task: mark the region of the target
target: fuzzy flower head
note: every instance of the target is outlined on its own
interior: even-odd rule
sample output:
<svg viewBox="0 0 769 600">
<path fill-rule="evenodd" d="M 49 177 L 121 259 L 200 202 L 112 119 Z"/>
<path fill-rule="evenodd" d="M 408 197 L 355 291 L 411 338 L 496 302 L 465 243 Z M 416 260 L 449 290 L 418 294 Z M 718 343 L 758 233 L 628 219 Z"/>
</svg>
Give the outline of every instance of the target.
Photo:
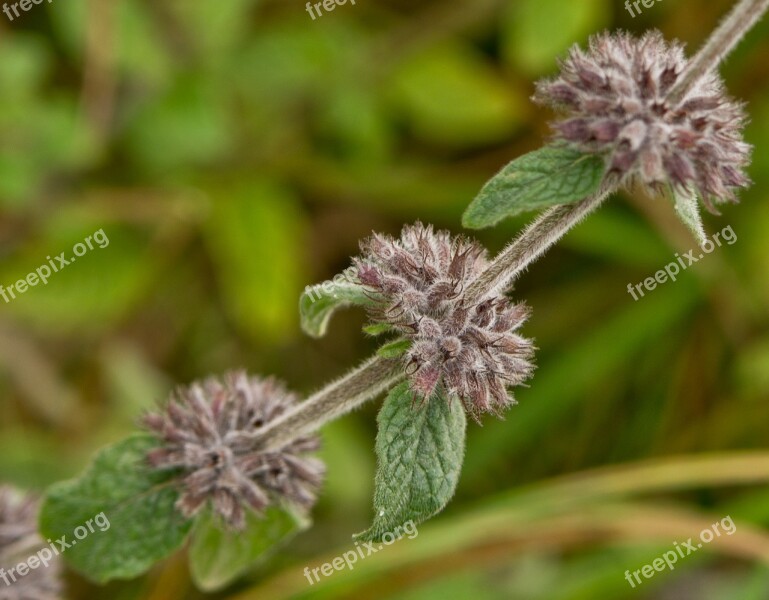
<svg viewBox="0 0 769 600">
<path fill-rule="evenodd" d="M 46 565 L 41 564 L 35 569 L 30 568 L 25 575 L 19 575 L 14 568 L 20 563 L 26 561 L 47 545 L 37 532 L 37 517 L 40 503 L 36 497 L 22 493 L 8 485 L 0 485 L 0 568 L 3 575 L 0 579 L 0 600 L 56 600 L 61 597 L 60 564 L 56 557 Z"/>
<path fill-rule="evenodd" d="M 667 43 L 659 32 L 649 32 L 639 39 L 626 34 L 602 34 L 591 37 L 587 52 L 575 46 L 560 64 L 561 72 L 556 78 L 539 82 L 534 100 L 562 111 L 566 116 L 553 125 L 557 138 L 590 153 L 597 153 L 607 157 L 608 172 L 625 184 L 640 183 L 653 193 L 660 193 L 668 184 L 680 191 L 696 192 L 709 210 L 715 213 L 714 202 L 736 201 L 735 190 L 747 186 L 750 182 L 744 171 L 749 161 L 750 146 L 743 141 L 742 132 L 746 119 L 742 106 L 726 95 L 723 82 L 714 71 L 704 76 L 681 102 L 673 104 L 666 98 L 688 63 L 680 43 Z"/>
<path fill-rule="evenodd" d="M 149 453 L 150 465 L 159 469 L 179 469 L 181 494 L 176 506 L 186 517 L 192 517 L 208 502 L 224 523 L 232 529 L 239 530 L 245 526 L 245 510 L 250 509 L 260 514 L 269 505 L 276 502 L 286 502 L 305 511 L 315 503 L 317 490 L 322 482 L 325 467 L 321 461 L 305 454 L 319 449 L 319 438 L 313 435 L 298 438 L 276 451 L 260 451 L 254 442 L 255 434 L 268 423 L 283 414 L 297 402 L 297 398 L 275 380 L 249 377 L 243 372 L 230 372 L 221 380 L 213 378 L 178 389 L 167 405 L 163 414 L 147 414 L 143 424 L 162 440 L 162 445 Z"/>
<path fill-rule="evenodd" d="M 360 282 L 372 290 L 375 303 L 369 315 L 374 322 L 388 324 L 412 342 L 404 358 L 404 366 L 413 392 L 420 398 L 428 398 L 440 384 L 448 394 L 458 396 L 471 416 L 477 420 L 484 411 L 498 414 L 514 401 L 507 388 L 520 384 L 532 374 L 532 343 L 515 332 L 529 316 L 525 305 L 510 303 L 504 296 L 492 294 L 471 305 L 464 298 L 465 289 L 487 266 L 486 250 L 474 242 L 418 223 L 404 228 L 399 240 L 376 234 L 361 244 L 363 256 L 355 260 Z"/>
</svg>

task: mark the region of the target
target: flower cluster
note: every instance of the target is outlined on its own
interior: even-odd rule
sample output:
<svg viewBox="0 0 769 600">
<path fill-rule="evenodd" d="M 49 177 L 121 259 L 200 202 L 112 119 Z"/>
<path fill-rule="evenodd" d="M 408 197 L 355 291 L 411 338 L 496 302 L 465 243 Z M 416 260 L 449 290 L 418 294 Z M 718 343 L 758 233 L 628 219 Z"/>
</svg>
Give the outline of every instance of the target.
<svg viewBox="0 0 769 600">
<path fill-rule="evenodd" d="M 222 380 L 214 378 L 179 389 L 167 405 L 163 414 L 148 413 L 143 419 L 144 425 L 163 441 L 160 447 L 150 452 L 148 459 L 153 467 L 161 469 L 179 469 L 182 491 L 176 507 L 187 517 L 194 516 L 209 500 L 215 512 L 227 526 L 238 531 L 245 526 L 245 508 L 261 513 L 270 503 L 283 501 L 302 509 L 308 509 L 313 505 L 324 474 L 324 465 L 320 460 L 304 455 L 319 448 L 319 438 L 315 436 L 300 437 L 276 451 L 260 451 L 253 440 L 258 431 L 295 404 L 298 399 L 275 380 L 249 377 L 242 371 L 228 373 Z"/>
<path fill-rule="evenodd" d="M 39 509 L 39 500 L 32 495 L 24 494 L 9 486 L 3 484 L 0 488 L 0 600 L 55 600 L 61 597 L 60 564 L 56 558 L 45 566 L 39 565 L 34 569 L 29 569 L 24 576 L 12 569 L 46 544 L 37 532 L 37 517 Z"/>
<path fill-rule="evenodd" d="M 355 260 L 359 281 L 372 290 L 375 303 L 368 313 L 373 321 L 390 325 L 412 342 L 403 360 L 412 391 L 420 398 L 428 398 L 440 384 L 447 394 L 460 397 L 469 414 L 477 420 L 484 411 L 498 414 L 514 401 L 507 388 L 521 383 L 529 377 L 533 369 L 531 362 L 533 347 L 530 341 L 515 333 L 529 315 L 525 305 L 511 303 L 502 295 L 490 294 L 471 304 L 465 301 L 464 292 L 469 283 L 479 275 L 488 264 L 485 250 L 476 243 L 418 223 L 403 229 L 400 240 L 376 234 L 361 244 L 363 256 Z"/>
<path fill-rule="evenodd" d="M 625 184 L 640 183 L 654 193 L 660 193 L 668 183 L 678 190 L 696 192 L 709 210 L 715 213 L 714 202 L 736 201 L 735 190 L 750 184 L 744 170 L 749 161 L 750 146 L 743 141 L 742 131 L 746 118 L 742 106 L 726 95 L 722 80 L 714 71 L 702 77 L 681 102 L 673 103 L 668 100 L 668 94 L 688 63 L 679 43 L 667 43 L 659 32 L 651 32 L 638 39 L 626 34 L 603 34 L 591 37 L 587 53 L 575 46 L 560 64 L 561 72 L 556 78 L 539 82 L 534 100 L 564 111 L 566 117 L 553 124 L 557 138 L 588 152 L 607 156 L 608 172 Z"/>
</svg>

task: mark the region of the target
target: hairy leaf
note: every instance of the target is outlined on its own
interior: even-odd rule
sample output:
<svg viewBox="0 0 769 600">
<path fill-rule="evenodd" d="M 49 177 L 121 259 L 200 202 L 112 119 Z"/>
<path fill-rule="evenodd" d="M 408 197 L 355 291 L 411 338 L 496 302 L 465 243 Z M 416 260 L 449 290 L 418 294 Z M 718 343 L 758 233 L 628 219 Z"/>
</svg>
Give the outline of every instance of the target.
<svg viewBox="0 0 769 600">
<path fill-rule="evenodd" d="M 93 462 L 79 478 L 55 484 L 47 492 L 40 512 L 40 527 L 44 537 L 72 544 L 61 554 L 71 566 L 93 581 L 103 583 L 110 580 L 136 577 L 181 546 L 193 522 L 185 518 L 173 507 L 179 494 L 169 482 L 169 474 L 152 470 L 145 462 L 146 452 L 158 443 L 153 436 L 140 433 L 100 451 Z"/>
<path fill-rule="evenodd" d="M 465 412 L 458 398 L 448 397 L 442 392 L 437 392 L 423 404 L 414 401 L 408 382 L 404 382 L 391 390 L 378 416 L 378 431 L 376 445 L 378 464 L 375 482 L 374 507 L 376 512 L 372 527 L 355 537 L 369 541 L 379 541 L 387 532 L 396 534 L 399 528 L 410 521 L 417 524 L 440 512 L 452 497 L 458 481 L 464 454 L 466 419 Z"/>
<path fill-rule="evenodd" d="M 363 332 L 368 335 L 373 336 L 378 336 L 387 333 L 391 333 L 397 330 L 391 325 L 386 323 L 373 323 L 363 327 Z"/>
<path fill-rule="evenodd" d="M 365 306 L 372 302 L 366 295 L 364 287 L 358 284 L 347 282 L 335 282 L 334 281 L 309 287 L 304 291 L 300 298 L 299 306 L 302 330 L 307 334 L 315 338 L 322 337 L 326 332 L 329 320 L 335 311 L 343 307 L 352 305 Z"/>
<path fill-rule="evenodd" d="M 378 355 L 384 358 L 396 358 L 401 356 L 411 347 L 411 341 L 406 339 L 399 339 L 382 345 L 377 351 Z"/>
<path fill-rule="evenodd" d="M 513 160 L 485 184 L 463 215 L 463 223 L 465 227 L 477 229 L 491 226 L 503 219 L 530 210 L 543 208 L 555 205 L 572 203 L 583 199 L 598 189 L 604 174 L 604 162 L 601 157 L 585 154 L 577 150 L 558 145 L 544 147 Z"/>
<path fill-rule="evenodd" d="M 214 591 L 224 587 L 254 567 L 279 545 L 310 526 L 310 520 L 284 508 L 270 506 L 261 517 L 249 510 L 246 517 L 246 530 L 239 532 L 232 532 L 224 529 L 210 511 L 206 511 L 195 524 L 189 554 L 191 576 L 196 585 L 203 591 Z"/>
<path fill-rule="evenodd" d="M 678 191 L 674 189 L 673 194 L 676 212 L 682 220 L 695 236 L 700 245 L 707 241 L 707 236 L 704 229 L 699 210 L 697 195 L 688 191 Z"/>
</svg>

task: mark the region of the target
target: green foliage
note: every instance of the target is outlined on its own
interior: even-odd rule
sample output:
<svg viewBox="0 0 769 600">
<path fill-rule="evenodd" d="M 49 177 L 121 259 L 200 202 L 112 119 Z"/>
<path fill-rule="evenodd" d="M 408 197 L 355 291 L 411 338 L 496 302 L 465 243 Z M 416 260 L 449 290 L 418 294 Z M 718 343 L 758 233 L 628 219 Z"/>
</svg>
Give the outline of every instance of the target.
<svg viewBox="0 0 769 600">
<path fill-rule="evenodd" d="M 116 12 L 114 22 L 116 29 L 112 42 L 116 44 L 115 60 L 121 73 L 132 78 L 157 85 L 161 84 L 171 73 L 174 60 L 166 51 L 160 30 L 153 25 L 148 8 L 140 3 L 134 2 L 125 2 L 115 6 Z M 68 5 L 68 10 L 50 10 L 51 21 L 58 38 L 65 48 L 68 54 L 81 60 L 86 55 L 87 29 L 89 22 L 89 8 L 87 0 L 72 0 Z"/>
<path fill-rule="evenodd" d="M 176 79 L 156 101 L 143 107 L 134 116 L 136 125 L 131 128 L 127 141 L 138 162 L 149 169 L 165 171 L 170 169 L 203 165 L 226 156 L 232 145 L 231 128 L 228 123 L 229 115 L 216 81 L 206 80 L 199 77 L 184 76 Z"/>
<path fill-rule="evenodd" d="M 671 192 L 673 196 L 676 212 L 681 219 L 693 234 L 700 245 L 707 241 L 707 236 L 704 229 L 700 213 L 697 195 L 695 193 L 687 191 L 680 191 L 673 189 Z"/>
<path fill-rule="evenodd" d="M 153 471 L 146 464 L 146 454 L 157 442 L 153 436 L 138 434 L 100 451 L 93 462 L 79 478 L 55 484 L 47 492 L 40 514 L 40 527 L 44 536 L 53 540 L 66 536 L 65 542 L 73 544 L 62 555 L 72 567 L 93 581 L 104 582 L 114 579 L 137 577 L 181 546 L 191 528 L 191 521 L 183 517 L 173 506 L 179 496 L 169 481 L 169 473 Z M 75 530 L 103 513 L 108 523 L 103 532 L 99 527 L 82 539 L 75 539 Z"/>
<path fill-rule="evenodd" d="M 43 98 L 42 93 L 53 69 L 52 50 L 38 37 L 22 33 L 10 39 L 4 37 L 0 42 L 0 54 L 5 57 L 0 63 L 0 136 L 14 142 L 0 145 L 0 209 L 22 209 L 29 195 L 39 192 L 52 172 L 80 167 L 88 163 L 92 156 L 93 149 L 89 132 L 78 126 L 75 113 L 76 105 L 74 99 L 59 93 Z"/>
<path fill-rule="evenodd" d="M 604 162 L 602 158 L 583 154 L 576 150 L 560 146 L 546 146 L 513 160 L 484 185 L 463 216 L 464 227 L 477 229 L 491 226 L 505 218 L 527 211 L 556 205 L 573 203 L 583 199 L 598 189 L 604 175 Z"/>
<path fill-rule="evenodd" d="M 459 45 L 447 44 L 419 54 L 402 66 L 393 83 L 393 94 L 397 105 L 401 107 L 418 135 L 423 138 L 451 144 L 466 145 L 488 142 L 506 138 L 520 123 L 525 100 L 503 83 L 478 55 Z"/>
<path fill-rule="evenodd" d="M 266 181 L 252 181 L 238 185 L 232 189 L 220 189 L 215 192 L 209 218 L 206 224 L 207 241 L 216 266 L 223 297 L 224 308 L 243 330 L 258 340 L 283 339 L 296 329 L 295 302 L 304 278 L 300 256 L 304 234 L 304 224 L 296 199 L 281 187 Z"/>
<path fill-rule="evenodd" d="M 372 301 L 366 294 L 366 289 L 361 285 L 349 282 L 339 282 L 333 281 L 309 287 L 302 293 L 299 303 L 299 308 L 302 330 L 307 334 L 316 338 L 325 335 L 330 319 L 337 310 L 347 306 L 365 306 L 370 305 Z"/>
<path fill-rule="evenodd" d="M 209 0 L 203 0 L 192 5 L 182 0 L 169 0 L 170 14 L 188 31 L 194 31 L 197 35 L 195 40 L 200 53 L 200 58 L 207 65 L 221 68 L 231 52 L 236 51 L 248 37 L 250 15 L 259 4 L 253 0 L 233 0 L 224 4 Z"/>
<path fill-rule="evenodd" d="M 191 576 L 196 585 L 203 591 L 213 591 L 224 587 L 263 561 L 282 544 L 301 531 L 310 527 L 310 520 L 287 509 L 269 506 L 264 515 L 257 515 L 249 510 L 246 516 L 246 527 L 243 531 L 234 532 L 224 529 L 221 523 L 208 510 L 197 519 L 193 532 L 189 553 Z"/>
<path fill-rule="evenodd" d="M 395 341 L 385 344 L 376 351 L 378 355 L 384 358 L 396 358 L 401 356 L 410 349 L 411 343 L 409 340 L 395 340 Z"/>
<path fill-rule="evenodd" d="M 379 412 L 376 448 L 378 463 L 375 485 L 374 504 L 375 514 L 373 523 L 369 529 L 355 536 L 362 540 L 378 541 L 388 532 L 392 533 L 409 521 L 420 523 L 441 511 L 454 494 L 461 470 L 464 452 L 466 421 L 464 409 L 459 399 L 437 392 L 424 403 L 415 402 L 407 381 L 392 389 Z"/>
<path fill-rule="evenodd" d="M 20 248 L 15 260 L 0 266 L 0 283 L 7 285 L 22 279 L 42 266 L 50 266 L 47 257 L 60 267 L 56 257 L 63 252 L 67 260 L 76 259 L 56 272 L 52 271 L 45 285 L 40 280 L 36 286 L 28 288 L 6 307 L 9 312 L 39 330 L 69 332 L 98 331 L 119 320 L 134 306 L 152 279 L 157 266 L 150 261 L 151 250 L 147 246 L 147 237 L 142 231 L 120 224 L 111 224 L 88 216 L 73 214 L 63 210 L 48 222 L 44 238 L 30 240 L 25 247 Z M 102 228 L 110 243 L 103 248 L 94 243 L 93 248 L 80 257 L 74 257 L 73 246 Z"/>
<path fill-rule="evenodd" d="M 508 4 L 504 22 L 503 38 L 504 42 L 503 53 L 507 61 L 530 75 L 538 76 L 544 73 L 555 69 L 557 57 L 561 55 L 575 43 L 582 44 L 587 35 L 601 30 L 606 21 L 606 16 L 610 9 L 607 0 L 581 0 L 577 2 L 564 2 L 560 0 L 520 0 Z"/>
<path fill-rule="evenodd" d="M 370 324 L 363 327 L 363 332 L 368 335 L 373 336 L 377 336 L 389 333 L 393 333 L 395 330 L 391 325 L 384 323 L 373 323 L 375 324 Z"/>
</svg>

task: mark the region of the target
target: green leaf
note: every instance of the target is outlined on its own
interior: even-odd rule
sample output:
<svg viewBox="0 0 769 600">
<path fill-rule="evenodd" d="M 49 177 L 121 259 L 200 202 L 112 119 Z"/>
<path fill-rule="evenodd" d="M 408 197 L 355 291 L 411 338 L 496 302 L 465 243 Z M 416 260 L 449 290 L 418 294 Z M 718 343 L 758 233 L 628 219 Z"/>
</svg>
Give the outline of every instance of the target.
<svg viewBox="0 0 769 600">
<path fill-rule="evenodd" d="M 166 172 L 172 169 L 209 164 L 226 156 L 232 149 L 234 129 L 229 123 L 231 116 L 222 87 L 212 80 L 200 75 L 190 75 L 177 76 L 162 95 L 137 110 L 127 131 L 127 141 L 135 161 L 153 172 Z"/>
<path fill-rule="evenodd" d="M 114 68 L 123 76 L 149 84 L 161 85 L 169 80 L 174 66 L 173 52 L 164 39 L 162 29 L 158 28 L 151 6 L 135 3 L 122 3 L 115 4 L 114 25 Z M 68 3 L 69 10 L 48 10 L 53 30 L 64 50 L 73 60 L 82 61 L 86 52 L 88 19 L 91 7 L 87 0 L 73 0 Z"/>
<path fill-rule="evenodd" d="M 448 42 L 431 46 L 405 61 L 394 71 L 390 97 L 418 137 L 429 141 L 461 147 L 468 147 L 508 139 L 513 131 L 526 121 L 529 105 L 519 90 L 505 81 L 484 56 L 466 44 Z"/>
<path fill-rule="evenodd" d="M 385 323 L 373 323 L 375 324 L 370 324 L 363 327 L 363 332 L 368 335 L 373 336 L 378 336 L 383 334 L 390 333 L 396 331 L 392 325 Z"/>
<path fill-rule="evenodd" d="M 157 444 L 157 440 L 148 434 L 137 434 L 102 450 L 80 478 L 52 485 L 47 492 L 40 512 L 40 528 L 44 536 L 55 541 L 66 535 L 65 542 L 73 544 L 62 555 L 72 567 L 93 581 L 103 583 L 116 578 L 125 579 L 140 575 L 181 546 L 193 522 L 185 518 L 173 507 L 179 495 L 169 481 L 170 473 L 153 470 L 145 463 L 146 453 Z M 89 528 L 88 536 L 82 536 L 83 526 Z"/>
<path fill-rule="evenodd" d="M 295 302 L 304 281 L 302 253 L 299 249 L 306 243 L 306 226 L 304 210 L 295 195 L 272 180 L 256 177 L 243 180 L 234 186 L 224 186 L 211 183 L 207 189 L 212 200 L 210 217 L 206 222 L 206 238 L 215 266 L 225 311 L 241 331 L 261 342 L 279 342 L 297 335 Z"/>
<path fill-rule="evenodd" d="M 189 555 L 191 577 L 198 588 L 207 592 L 218 590 L 235 580 L 268 556 L 272 550 L 309 526 L 310 522 L 307 518 L 283 508 L 273 506 L 268 508 L 262 517 L 249 510 L 246 517 L 246 529 L 241 532 L 233 532 L 224 529 L 210 511 L 205 511 L 196 523 L 193 532 Z"/>
<path fill-rule="evenodd" d="M 336 310 L 350 305 L 361 306 L 371 305 L 372 301 L 365 293 L 365 287 L 359 284 L 347 282 L 328 281 L 322 284 L 307 287 L 300 297 L 299 306 L 302 330 L 307 334 L 316 338 L 322 337 L 326 332 L 329 320 Z"/>
<path fill-rule="evenodd" d="M 539 75 L 556 68 L 556 58 L 576 42 L 581 43 L 588 34 L 608 25 L 611 9 L 605 0 L 581 0 L 574 2 L 564 2 L 560 0 L 520 0 L 507 4 L 506 12 L 502 20 L 502 54 L 506 61 L 514 67 L 530 75 Z"/>
<path fill-rule="evenodd" d="M 583 199 L 598 189 L 602 180 L 605 168 L 603 159 L 598 156 L 585 154 L 577 150 L 562 146 L 546 146 L 513 160 L 485 184 L 463 215 L 463 226 L 478 229 L 493 225 L 504 218 L 516 215 L 522 212 L 556 205 L 573 203 Z"/>
<path fill-rule="evenodd" d="M 50 274 L 45 284 L 42 279 L 33 287 L 28 287 L 22 296 L 7 305 L 7 310 L 20 320 L 30 324 L 40 331 L 67 334 L 100 331 L 110 327 L 137 306 L 153 280 L 158 262 L 150 259 L 158 253 L 147 244 L 147 233 L 140 229 L 114 223 L 101 227 L 93 216 L 69 216 L 64 209 L 55 219 L 48 219 L 43 239 L 33 238 L 19 248 L 18 256 L 10 257 L 0 265 L 0 281 L 7 286 L 48 265 L 47 256 L 55 257 L 62 252 L 70 264 Z M 75 257 L 72 247 L 101 228 L 101 240 L 108 240 L 109 244 L 93 244 L 93 248 L 81 257 Z"/>
<path fill-rule="evenodd" d="M 376 351 L 378 355 L 384 358 L 396 358 L 402 356 L 411 346 L 411 341 L 406 339 L 400 339 L 385 344 Z"/>
<path fill-rule="evenodd" d="M 379 428 L 376 443 L 378 462 L 375 484 L 374 507 L 376 512 L 372 527 L 355 537 L 369 541 L 378 541 L 388 532 L 396 533 L 397 528 L 410 521 L 417 524 L 440 512 L 453 496 L 460 474 L 464 451 L 466 420 L 465 412 L 458 398 L 448 397 L 442 392 L 437 392 L 426 402 L 421 405 L 414 401 L 407 381 L 391 390 L 377 418 Z"/>
<path fill-rule="evenodd" d="M 695 236 L 700 245 L 704 244 L 707 240 L 707 236 L 704 229 L 699 210 L 698 201 L 696 194 L 688 190 L 684 191 L 680 191 L 673 189 L 672 192 L 674 200 L 676 212 L 684 223 L 691 231 Z"/>
<path fill-rule="evenodd" d="M 170 0 L 167 4 L 168 18 L 173 19 L 179 29 L 179 33 L 194 41 L 197 48 L 200 61 L 197 65 L 207 64 L 218 65 L 227 59 L 229 53 L 240 47 L 248 37 L 250 21 L 249 14 L 254 8 L 255 0 L 235 0 L 226 3 L 204 2 L 189 3 L 184 0 Z"/>
</svg>

